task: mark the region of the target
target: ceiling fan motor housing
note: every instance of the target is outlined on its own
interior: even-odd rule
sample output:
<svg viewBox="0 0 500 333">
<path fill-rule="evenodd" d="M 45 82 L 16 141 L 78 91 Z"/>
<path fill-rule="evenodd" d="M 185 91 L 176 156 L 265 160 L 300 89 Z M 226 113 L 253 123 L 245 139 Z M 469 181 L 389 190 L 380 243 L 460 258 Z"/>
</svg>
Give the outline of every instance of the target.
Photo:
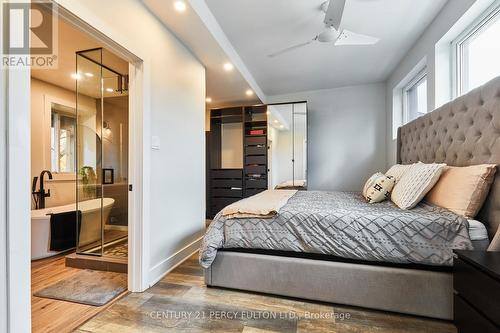
<svg viewBox="0 0 500 333">
<path fill-rule="evenodd" d="M 325 31 L 319 34 L 317 39 L 318 39 L 319 42 L 326 43 L 335 42 L 338 38 L 340 34 L 333 28 L 330 28 Z"/>
</svg>

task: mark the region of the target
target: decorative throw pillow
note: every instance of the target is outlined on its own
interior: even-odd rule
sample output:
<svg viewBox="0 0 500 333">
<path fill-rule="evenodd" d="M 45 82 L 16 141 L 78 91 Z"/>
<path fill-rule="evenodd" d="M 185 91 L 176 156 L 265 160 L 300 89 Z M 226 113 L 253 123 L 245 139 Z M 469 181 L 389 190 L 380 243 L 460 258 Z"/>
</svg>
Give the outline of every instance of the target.
<svg viewBox="0 0 500 333">
<path fill-rule="evenodd" d="M 391 195 L 391 199 L 396 205 L 402 209 L 410 209 L 416 206 L 433 187 L 439 179 L 446 165 L 447 164 L 425 164 L 420 162 L 415 164 L 414 164 L 407 170 L 396 184 Z"/>
<path fill-rule="evenodd" d="M 363 190 L 363 194 L 366 200 L 370 203 L 376 203 L 381 202 L 389 198 L 392 190 L 395 184 L 395 179 L 391 176 L 387 176 L 379 172 L 370 177 L 366 183 Z"/>
<path fill-rule="evenodd" d="M 395 183 L 399 182 L 399 181 L 406 171 L 408 171 L 411 166 L 411 164 L 409 165 L 405 165 L 397 164 L 393 166 L 386 172 L 386 174 L 384 175 L 393 177 L 395 181 Z"/>
<path fill-rule="evenodd" d="M 488 194 L 496 172 L 496 165 L 487 164 L 464 167 L 447 167 L 444 171 L 437 183 L 427 195 L 425 200 L 430 203 L 447 209 L 459 215 L 469 218 L 473 218 L 477 215 L 483 204 Z"/>
</svg>

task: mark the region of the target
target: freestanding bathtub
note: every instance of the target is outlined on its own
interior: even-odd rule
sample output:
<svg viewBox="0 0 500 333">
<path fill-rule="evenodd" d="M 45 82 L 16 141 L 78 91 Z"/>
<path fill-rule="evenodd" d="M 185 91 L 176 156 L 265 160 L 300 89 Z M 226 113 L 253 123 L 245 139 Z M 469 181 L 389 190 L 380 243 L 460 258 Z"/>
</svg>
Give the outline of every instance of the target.
<svg viewBox="0 0 500 333">
<path fill-rule="evenodd" d="M 34 260 L 49 257 L 61 253 L 49 250 L 50 240 L 50 214 L 68 212 L 76 210 L 76 204 L 70 204 L 68 205 L 60 206 L 31 211 L 31 259 Z M 94 199 L 80 202 L 78 207 L 82 214 L 82 222 L 79 239 L 80 246 L 86 245 L 101 239 L 101 221 L 100 217 L 101 209 L 101 199 Z M 103 221 L 107 223 L 109 215 L 114 203 L 114 199 L 110 198 L 102 198 L 103 207 L 102 211 L 103 217 Z"/>
</svg>

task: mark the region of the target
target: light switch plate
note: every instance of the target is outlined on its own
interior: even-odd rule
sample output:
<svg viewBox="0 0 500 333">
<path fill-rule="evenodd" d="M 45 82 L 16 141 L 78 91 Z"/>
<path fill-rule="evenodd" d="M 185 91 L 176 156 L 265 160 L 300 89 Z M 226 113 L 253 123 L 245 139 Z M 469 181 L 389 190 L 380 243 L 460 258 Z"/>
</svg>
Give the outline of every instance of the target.
<svg viewBox="0 0 500 333">
<path fill-rule="evenodd" d="M 152 136 L 152 146 L 151 146 L 153 150 L 160 150 L 160 146 L 161 142 L 160 141 L 160 137 L 158 136 Z"/>
</svg>

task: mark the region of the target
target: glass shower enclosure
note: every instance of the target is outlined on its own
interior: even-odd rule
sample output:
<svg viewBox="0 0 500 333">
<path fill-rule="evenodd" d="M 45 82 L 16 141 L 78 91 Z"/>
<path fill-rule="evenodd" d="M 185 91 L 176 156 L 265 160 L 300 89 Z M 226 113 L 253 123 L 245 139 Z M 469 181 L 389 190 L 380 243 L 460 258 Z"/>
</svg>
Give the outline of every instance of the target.
<svg viewBox="0 0 500 333">
<path fill-rule="evenodd" d="M 77 172 L 76 179 L 77 238 L 76 253 L 81 254 L 102 256 L 105 248 L 105 227 L 115 200 L 104 196 L 104 185 L 110 176 L 102 171 L 105 159 L 103 145 L 103 134 L 106 130 L 104 119 L 104 97 L 112 95 L 123 90 L 123 75 L 104 65 L 107 50 L 100 48 L 76 52 L 76 73 L 74 74 L 76 83 L 76 113 L 77 117 L 76 134 L 76 168 Z"/>
</svg>

